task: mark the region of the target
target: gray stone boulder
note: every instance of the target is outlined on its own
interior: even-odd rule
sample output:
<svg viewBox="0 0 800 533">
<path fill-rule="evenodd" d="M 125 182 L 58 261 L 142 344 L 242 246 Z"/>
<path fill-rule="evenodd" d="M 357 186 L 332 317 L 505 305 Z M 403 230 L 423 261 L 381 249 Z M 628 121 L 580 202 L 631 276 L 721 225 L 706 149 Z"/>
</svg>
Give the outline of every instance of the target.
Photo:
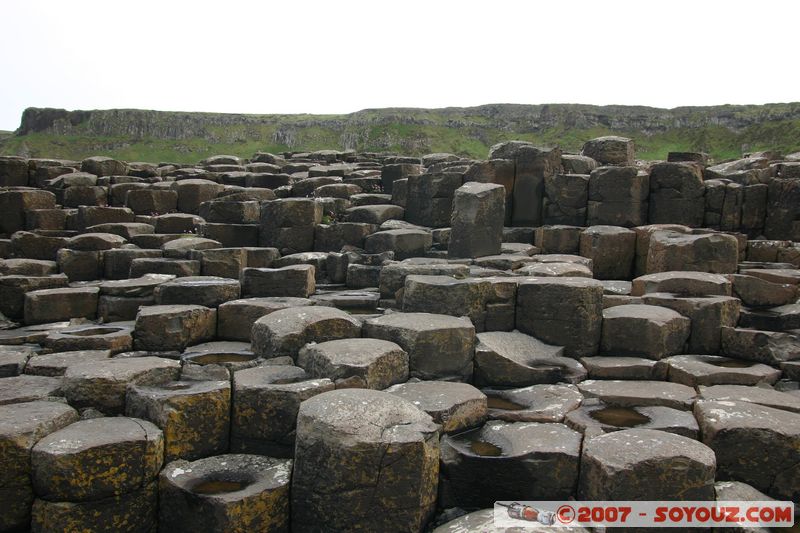
<svg viewBox="0 0 800 533">
<path fill-rule="evenodd" d="M 475 339 L 475 328 L 467 317 L 456 318 L 451 316 L 425 313 L 390 313 L 380 317 L 368 319 L 364 324 L 364 336 L 391 341 L 399 345 L 408 353 L 410 376 L 425 379 L 459 378 L 466 381 L 472 376 Z"/>
<path fill-rule="evenodd" d="M 218 315 L 217 326 L 217 336 L 224 340 L 250 342 L 252 326 L 260 318 L 278 310 L 290 307 L 299 307 L 311 305 L 315 305 L 314 301 L 305 298 L 283 297 L 266 297 L 262 298 L 248 298 L 226 302 L 220 305 L 217 310 Z"/>
</svg>

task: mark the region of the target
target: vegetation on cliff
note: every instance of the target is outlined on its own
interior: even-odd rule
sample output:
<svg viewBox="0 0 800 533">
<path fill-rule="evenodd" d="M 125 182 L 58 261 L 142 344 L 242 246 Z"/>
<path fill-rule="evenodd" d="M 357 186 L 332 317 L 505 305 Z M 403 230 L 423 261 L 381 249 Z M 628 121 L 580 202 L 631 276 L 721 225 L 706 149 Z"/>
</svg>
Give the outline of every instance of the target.
<svg viewBox="0 0 800 533">
<path fill-rule="evenodd" d="M 31 108 L 24 111 L 20 128 L 11 135 L 0 135 L 0 154 L 72 159 L 102 154 L 130 161 L 194 162 L 214 154 L 223 153 L 248 157 L 257 151 L 281 152 L 326 149 L 352 149 L 362 152 L 387 152 L 414 155 L 436 152 L 450 152 L 469 157 L 485 158 L 491 145 L 504 140 L 519 139 L 546 146 L 558 145 L 566 151 L 578 151 L 585 140 L 604 135 L 623 135 L 634 139 L 640 159 L 663 159 L 669 151 L 707 151 L 716 161 L 740 156 L 742 152 L 769 149 L 792 152 L 800 150 L 800 103 L 742 106 L 687 107 L 670 110 L 635 106 L 597 106 L 566 104 L 536 105 L 495 104 L 468 108 L 420 109 L 391 108 L 365 110 L 346 115 L 258 115 L 120 110 L 78 111 Z"/>
</svg>

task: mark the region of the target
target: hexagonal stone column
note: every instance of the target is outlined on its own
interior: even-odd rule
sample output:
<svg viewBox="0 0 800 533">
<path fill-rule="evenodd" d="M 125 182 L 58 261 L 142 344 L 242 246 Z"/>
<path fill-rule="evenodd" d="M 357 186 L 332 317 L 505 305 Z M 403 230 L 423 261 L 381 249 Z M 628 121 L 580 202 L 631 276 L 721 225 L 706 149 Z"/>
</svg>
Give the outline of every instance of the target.
<svg viewBox="0 0 800 533">
<path fill-rule="evenodd" d="M 279 310 L 257 320 L 252 329 L 252 349 L 255 354 L 267 358 L 286 356 L 296 357 L 301 347 L 310 342 L 319 343 L 334 340 L 361 336 L 361 323 L 349 314 L 336 308 L 321 306 L 306 306 Z"/>
<path fill-rule="evenodd" d="M 714 479 L 716 470 L 716 461 L 713 449 L 697 441 L 667 432 L 647 429 L 629 429 L 594 437 L 584 443 L 578 492 L 578 498 L 588 500 L 682 500 L 715 501 Z"/>
<path fill-rule="evenodd" d="M 200 343 L 214 338 L 216 331 L 216 310 L 197 305 L 159 305 L 142 307 L 137 315 L 134 330 L 134 345 L 137 350 L 144 350 L 161 351 L 174 350 L 181 351 L 190 345 Z"/>
<path fill-rule="evenodd" d="M 31 507 L 34 497 L 31 481 L 31 450 L 40 439 L 79 420 L 79 415 L 74 409 L 62 403 L 46 401 L 36 401 L 10 406 L 0 406 L 0 488 L 0 500 L 5 501 L 3 511 L 0 515 L 0 531 L 26 530 L 30 523 Z"/>
<path fill-rule="evenodd" d="M 483 508 L 492 506 L 494 501 L 518 498 L 518 494 L 524 494 L 531 499 L 566 498 L 573 494 L 578 478 L 581 437 L 579 433 L 560 424 L 491 421 L 481 428 L 455 435 L 442 437 L 441 464 L 441 505 L 448 507 Z"/>
<path fill-rule="evenodd" d="M 353 338 L 308 344 L 299 351 L 298 366 L 304 368 L 312 378 L 329 378 L 339 387 L 352 387 L 382 390 L 394 384 L 407 381 L 409 373 L 408 354 L 395 343 L 378 339 Z"/>
<path fill-rule="evenodd" d="M 149 420 L 162 429 L 164 436 L 164 450 L 165 462 L 181 459 L 192 460 L 208 456 L 225 453 L 228 449 L 230 427 L 231 387 L 229 381 L 174 381 L 155 386 L 131 385 L 127 389 L 125 414 L 130 417 Z"/>
<path fill-rule="evenodd" d="M 181 533 L 194 533 L 200 531 L 229 531 L 233 532 L 260 531 L 287 532 L 289 527 L 289 498 L 292 461 L 254 455 L 228 454 L 198 460 L 191 462 L 180 460 L 168 464 L 159 477 L 160 507 L 159 525 L 161 529 Z"/>
<path fill-rule="evenodd" d="M 697 393 L 694 388 L 676 383 L 657 381 L 633 380 L 586 380 L 577 385 L 582 394 L 588 398 L 597 398 L 607 404 L 621 407 L 658 405 L 685 410 L 691 409 Z"/>
<path fill-rule="evenodd" d="M 775 498 L 797 501 L 800 496 L 800 414 L 744 402 L 718 401 L 698 401 L 694 411 L 700 425 L 703 442 L 712 448 L 717 456 L 720 478 L 743 481 Z"/>
<path fill-rule="evenodd" d="M 255 453 L 279 457 L 291 457 L 294 451 L 297 414 L 302 402 L 314 396 L 334 389 L 334 383 L 328 379 L 319 379 L 309 380 L 305 372 L 300 368 L 286 365 L 273 365 L 242 370 L 234 374 L 234 399 L 231 424 L 231 450 L 240 453 Z"/>
<path fill-rule="evenodd" d="M 475 338 L 475 328 L 467 317 L 456 318 L 451 316 L 423 313 L 392 313 L 368 320 L 364 324 L 364 336 L 396 342 L 409 354 L 410 376 L 425 379 L 456 378 L 467 380 L 472 376 Z"/>
<path fill-rule="evenodd" d="M 435 509 L 439 466 L 439 429 L 429 416 L 409 402 L 390 394 L 366 389 L 344 389 L 321 394 L 302 403 L 298 417 L 295 467 L 292 478 L 292 529 L 298 531 L 358 529 L 373 531 L 418 531 L 422 529 Z"/>
<path fill-rule="evenodd" d="M 599 348 L 602 330 L 603 306 L 603 286 L 600 281 L 582 278 L 565 278 L 534 279 L 521 282 L 517 290 L 516 315 L 516 327 L 522 332 L 533 336 L 547 343 L 564 347 L 566 355 L 570 357 L 588 356 L 596 354 Z"/>
<path fill-rule="evenodd" d="M 690 334 L 691 320 L 670 309 L 651 305 L 634 305 L 611 306 L 603 311 L 603 317 L 601 350 L 608 355 L 639 356 L 656 360 L 682 352 Z"/>
</svg>

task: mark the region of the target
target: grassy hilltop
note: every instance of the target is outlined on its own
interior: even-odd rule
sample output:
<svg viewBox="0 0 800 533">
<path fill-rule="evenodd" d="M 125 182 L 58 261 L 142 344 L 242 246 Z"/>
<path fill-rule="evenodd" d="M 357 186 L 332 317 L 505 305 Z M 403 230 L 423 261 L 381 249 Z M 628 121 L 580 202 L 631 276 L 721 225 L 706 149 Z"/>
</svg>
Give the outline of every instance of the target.
<svg viewBox="0 0 800 533">
<path fill-rule="evenodd" d="M 504 140 L 521 139 L 545 146 L 559 146 L 566 151 L 578 151 L 585 140 L 603 135 L 616 134 L 634 138 L 640 159 L 663 159 L 669 151 L 706 151 L 716 160 L 739 157 L 743 151 L 775 149 L 786 153 L 800 151 L 800 103 L 742 106 L 683 107 L 670 110 L 636 106 L 595 106 L 572 104 L 526 105 L 496 104 L 467 108 L 419 109 L 390 108 L 365 110 L 345 115 L 263 115 L 117 110 L 77 111 L 31 108 L 24 111 L 19 129 L 12 134 L 0 131 L 0 154 L 71 159 L 80 159 L 92 155 L 108 155 L 129 161 L 166 161 L 190 163 L 215 154 L 230 154 L 248 157 L 257 151 L 281 152 L 326 149 L 354 149 L 360 152 L 388 152 L 413 155 L 444 151 L 475 158 L 486 158 L 490 146 Z"/>
</svg>

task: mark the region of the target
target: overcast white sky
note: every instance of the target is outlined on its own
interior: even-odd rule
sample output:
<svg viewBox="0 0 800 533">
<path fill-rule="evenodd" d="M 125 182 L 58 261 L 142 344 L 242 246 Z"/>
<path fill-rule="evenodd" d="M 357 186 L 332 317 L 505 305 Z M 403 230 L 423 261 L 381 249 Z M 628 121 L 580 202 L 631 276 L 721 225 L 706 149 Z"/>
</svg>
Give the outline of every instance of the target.
<svg viewBox="0 0 800 533">
<path fill-rule="evenodd" d="M 428 107 L 469 106 L 490 103 L 557 103 L 632 104 L 664 107 L 799 101 L 800 97 L 800 47 L 795 26 L 800 17 L 800 1 L 629 0 L 471 1 L 416 0 L 328 1 L 297 0 L 271 1 L 75 0 L 4 0 L 0 5 L 0 129 L 16 130 L 22 110 L 30 106 L 76 109 L 135 108 L 170 110 L 260 113 L 344 113 L 372 107 Z"/>
</svg>

